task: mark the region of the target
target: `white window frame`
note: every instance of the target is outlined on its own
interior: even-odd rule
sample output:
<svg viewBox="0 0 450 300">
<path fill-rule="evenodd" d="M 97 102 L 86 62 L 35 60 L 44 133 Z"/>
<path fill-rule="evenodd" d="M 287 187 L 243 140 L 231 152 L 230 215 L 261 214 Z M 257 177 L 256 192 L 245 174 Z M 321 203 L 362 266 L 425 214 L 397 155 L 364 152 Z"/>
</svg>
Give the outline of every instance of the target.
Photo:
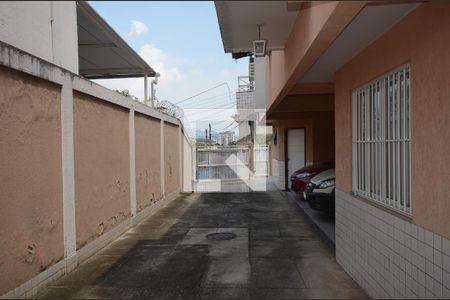
<svg viewBox="0 0 450 300">
<path fill-rule="evenodd" d="M 352 92 L 352 188 L 354 194 L 363 197 L 401 213 L 410 216 L 412 212 L 411 181 L 411 69 L 409 64 L 400 67 L 374 80 Z"/>
</svg>

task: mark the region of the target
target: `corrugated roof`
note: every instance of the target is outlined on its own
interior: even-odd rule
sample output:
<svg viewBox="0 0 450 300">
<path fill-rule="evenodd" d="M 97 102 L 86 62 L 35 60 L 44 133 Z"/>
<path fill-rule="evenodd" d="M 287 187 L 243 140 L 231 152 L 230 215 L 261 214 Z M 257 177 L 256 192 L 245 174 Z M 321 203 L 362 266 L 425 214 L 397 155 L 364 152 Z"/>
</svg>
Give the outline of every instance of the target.
<svg viewBox="0 0 450 300">
<path fill-rule="evenodd" d="M 77 14 L 79 58 L 79 74 L 87 78 L 92 79 L 122 78 L 139 77 L 143 77 L 145 73 L 150 77 L 154 76 L 156 72 L 120 37 L 98 13 L 85 1 L 79 1 L 77 4 Z"/>
</svg>

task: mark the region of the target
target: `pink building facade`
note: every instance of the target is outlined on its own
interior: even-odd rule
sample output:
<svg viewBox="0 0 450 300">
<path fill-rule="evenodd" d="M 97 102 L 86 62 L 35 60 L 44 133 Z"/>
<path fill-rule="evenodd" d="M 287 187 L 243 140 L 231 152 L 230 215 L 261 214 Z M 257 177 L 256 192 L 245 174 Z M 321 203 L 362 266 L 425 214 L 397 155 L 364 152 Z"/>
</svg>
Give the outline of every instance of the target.
<svg viewBox="0 0 450 300">
<path fill-rule="evenodd" d="M 253 9 L 246 7 L 246 19 L 261 23 L 266 19 L 265 28 L 268 50 L 265 57 L 267 118 L 278 138 L 277 144 L 272 144 L 272 174 L 277 175 L 280 189 L 287 188 L 282 183 L 287 181 L 285 149 L 286 141 L 285 130 L 291 128 L 306 128 L 305 149 L 307 162 L 322 162 L 333 156 L 336 163 L 336 259 L 372 298 L 404 297 L 409 298 L 450 298 L 450 174 L 449 170 L 450 132 L 448 127 L 450 114 L 450 86 L 447 82 L 447 72 L 450 68 L 450 4 L 442 2 L 389 3 L 336 1 L 324 2 L 281 3 L 278 9 L 260 1 Z M 232 24 L 240 24 L 239 4 L 218 2 L 216 6 L 225 52 L 252 51 L 253 36 L 244 30 L 237 32 Z M 282 28 L 268 22 L 281 19 L 291 21 Z M 275 32 L 286 37 L 280 41 L 275 38 Z M 333 104 L 328 106 L 327 96 Z"/>
</svg>

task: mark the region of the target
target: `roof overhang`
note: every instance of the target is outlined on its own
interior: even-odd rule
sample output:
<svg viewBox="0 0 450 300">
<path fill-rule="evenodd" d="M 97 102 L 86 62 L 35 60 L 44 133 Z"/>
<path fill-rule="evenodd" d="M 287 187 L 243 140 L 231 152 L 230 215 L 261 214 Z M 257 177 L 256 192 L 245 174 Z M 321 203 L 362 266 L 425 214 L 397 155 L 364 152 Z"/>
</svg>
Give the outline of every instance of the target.
<svg viewBox="0 0 450 300">
<path fill-rule="evenodd" d="M 335 72 L 382 35 L 413 10 L 423 3 L 420 1 L 400 1 L 396 2 L 374 1 L 367 4 L 358 14 L 345 29 L 321 55 L 308 71 L 304 75 L 300 77 L 298 82 L 304 85 L 312 83 L 329 82 L 333 82 Z"/>
<path fill-rule="evenodd" d="M 253 52 L 253 46 L 252 41 L 259 39 L 258 34 L 258 24 L 261 24 L 260 38 L 267 40 L 267 51 L 283 49 L 298 13 L 296 10 L 288 10 L 287 1 L 215 1 L 216 12 L 225 53 L 230 53 Z"/>
<path fill-rule="evenodd" d="M 151 77 L 155 76 L 155 72 L 105 21 L 86 1 L 77 1 L 77 8 L 78 45 L 79 65 L 79 74 L 87 78 L 92 79 L 124 78 L 139 77 L 147 76 Z"/>
</svg>

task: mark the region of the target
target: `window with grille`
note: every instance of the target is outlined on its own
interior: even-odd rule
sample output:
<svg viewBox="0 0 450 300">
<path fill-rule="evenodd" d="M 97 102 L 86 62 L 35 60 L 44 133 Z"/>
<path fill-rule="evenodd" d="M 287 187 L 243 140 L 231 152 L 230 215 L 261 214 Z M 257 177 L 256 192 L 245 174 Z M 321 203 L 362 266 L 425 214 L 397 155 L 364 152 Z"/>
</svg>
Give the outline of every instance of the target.
<svg viewBox="0 0 450 300">
<path fill-rule="evenodd" d="M 352 155 L 353 161 L 353 174 L 352 181 L 354 194 L 358 195 L 408 215 L 412 214 L 411 191 L 411 171 L 410 160 L 411 156 L 410 95 L 410 89 L 411 75 L 410 66 L 406 65 L 388 74 L 383 76 L 356 90 L 352 93 L 353 123 Z"/>
</svg>

